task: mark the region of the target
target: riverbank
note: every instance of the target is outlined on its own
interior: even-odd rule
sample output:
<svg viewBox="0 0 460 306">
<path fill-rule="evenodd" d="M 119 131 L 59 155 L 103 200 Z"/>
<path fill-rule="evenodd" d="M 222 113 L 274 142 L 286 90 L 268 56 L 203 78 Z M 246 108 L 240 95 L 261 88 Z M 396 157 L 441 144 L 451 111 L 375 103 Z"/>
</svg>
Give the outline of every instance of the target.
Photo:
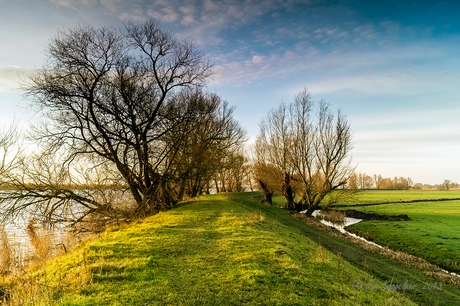
<svg viewBox="0 0 460 306">
<path fill-rule="evenodd" d="M 211 195 L 195 200 L 179 208 L 148 218 L 141 222 L 107 232 L 99 238 L 87 242 L 69 254 L 62 255 L 50 261 L 44 266 L 29 273 L 28 283 L 24 286 L 17 284 L 10 297 L 10 303 L 21 300 L 34 305 L 163 305 L 381 305 L 414 305 L 403 292 L 387 290 L 354 290 L 353 285 L 356 280 L 368 282 L 374 279 L 376 285 L 383 286 L 386 281 L 377 279 L 370 273 L 359 269 L 345 260 L 342 255 L 327 250 L 323 243 L 318 243 L 306 236 L 302 228 L 306 225 L 294 219 L 284 210 L 259 204 L 250 199 L 251 194 L 233 195 Z"/>
</svg>

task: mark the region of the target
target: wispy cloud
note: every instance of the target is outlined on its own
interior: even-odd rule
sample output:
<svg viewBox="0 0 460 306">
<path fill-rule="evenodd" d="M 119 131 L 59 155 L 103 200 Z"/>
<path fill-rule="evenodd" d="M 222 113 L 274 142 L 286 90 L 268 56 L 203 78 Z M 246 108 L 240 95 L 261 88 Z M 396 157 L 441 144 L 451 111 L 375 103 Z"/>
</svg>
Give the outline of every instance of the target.
<svg viewBox="0 0 460 306">
<path fill-rule="evenodd" d="M 117 9 L 121 2 L 121 0 L 100 0 L 101 5 L 106 8 L 110 10 L 111 12 L 115 12 Z"/>
<path fill-rule="evenodd" d="M 48 1 L 55 5 L 64 7 L 69 8 L 88 7 L 96 5 L 99 2 L 96 0 L 50 0 Z M 100 1 L 106 3 L 112 1 L 110 0 L 102 0 Z"/>
<path fill-rule="evenodd" d="M 12 66 L 7 66 L 5 67 L 0 67 L 0 92 L 7 92 L 18 91 L 20 86 L 20 81 L 24 79 L 29 75 L 33 73 L 34 70 L 28 69 L 24 69 L 20 67 Z"/>
<path fill-rule="evenodd" d="M 142 9 L 140 8 L 136 8 L 132 10 L 131 11 L 120 14 L 120 18 L 123 20 L 131 21 L 140 23 L 146 21 L 146 18 Z"/>
</svg>

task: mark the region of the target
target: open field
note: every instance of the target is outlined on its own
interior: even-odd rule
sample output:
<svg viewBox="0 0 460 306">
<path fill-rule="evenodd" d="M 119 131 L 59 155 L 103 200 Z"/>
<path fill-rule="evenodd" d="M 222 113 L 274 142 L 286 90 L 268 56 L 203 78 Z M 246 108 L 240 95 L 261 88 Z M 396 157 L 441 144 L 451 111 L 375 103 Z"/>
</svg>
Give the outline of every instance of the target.
<svg viewBox="0 0 460 306">
<path fill-rule="evenodd" d="M 376 203 L 402 202 L 409 201 L 429 200 L 450 199 L 460 199 L 460 190 L 447 191 L 415 190 L 364 190 L 358 192 L 352 199 L 345 201 L 337 203 L 340 205 L 367 204 Z"/>
<path fill-rule="evenodd" d="M 59 257 L 51 261 L 44 267 L 34 272 L 34 279 L 46 284 L 47 291 L 40 293 L 25 292 L 26 298 L 36 298 L 44 304 L 51 302 L 45 297 L 52 297 L 57 301 L 56 305 L 377 305 L 416 305 L 398 291 L 382 290 L 354 290 L 352 285 L 355 280 L 368 281 L 376 277 L 356 267 L 308 237 L 305 230 L 317 231 L 319 235 L 327 235 L 294 219 L 284 210 L 259 204 L 249 199 L 250 194 L 240 194 L 230 200 L 228 195 L 216 195 L 204 197 L 179 208 L 153 216 L 140 223 L 106 233 L 101 238 L 88 242 L 73 252 Z M 437 295 L 445 295 L 444 291 L 427 292 L 437 300 L 443 302 Z M 382 279 L 375 279 L 375 283 L 382 285 Z M 460 294 L 455 294 L 454 299 L 460 300 Z M 382 262 L 377 262 L 376 267 L 382 266 Z M 395 283 L 399 280 L 393 273 Z M 446 286 L 442 290 L 452 290 Z"/>
<path fill-rule="evenodd" d="M 447 201 L 443 202 L 423 202 L 399 204 L 384 204 L 375 206 L 355 207 L 358 210 L 368 212 L 372 211 L 377 213 L 393 215 L 402 214 L 407 214 L 411 220 L 407 221 L 376 221 L 366 220 L 348 227 L 347 230 L 392 249 L 399 250 L 424 258 L 433 263 L 451 271 L 460 273 L 460 201 Z"/>
<path fill-rule="evenodd" d="M 447 191 L 429 190 L 360 190 L 350 199 L 342 201 L 333 206 L 350 206 L 358 204 L 373 204 L 384 203 L 405 202 L 429 200 L 437 200 L 460 199 L 460 190 Z M 284 197 L 278 194 L 273 197 L 273 203 L 277 206 L 284 206 Z"/>
</svg>

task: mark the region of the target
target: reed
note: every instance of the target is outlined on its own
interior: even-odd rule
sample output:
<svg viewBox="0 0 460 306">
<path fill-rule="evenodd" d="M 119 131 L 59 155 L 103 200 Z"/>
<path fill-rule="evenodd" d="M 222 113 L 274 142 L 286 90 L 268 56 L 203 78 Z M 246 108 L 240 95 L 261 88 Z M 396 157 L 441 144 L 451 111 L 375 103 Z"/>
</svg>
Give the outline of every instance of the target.
<svg viewBox="0 0 460 306">
<path fill-rule="evenodd" d="M 319 218 L 330 222 L 340 226 L 343 226 L 345 223 L 345 219 L 346 215 L 345 212 L 332 210 L 322 210 L 318 215 Z"/>
<path fill-rule="evenodd" d="M 4 275 L 10 273 L 13 266 L 13 259 L 11 246 L 8 239 L 7 233 L 4 227 L 2 225 L 0 228 L 0 274 Z"/>
<path fill-rule="evenodd" d="M 50 238 L 46 234 L 44 228 L 38 226 L 35 218 L 29 219 L 26 229 L 26 231 L 29 237 L 31 243 L 34 249 L 35 253 L 34 259 L 39 262 L 43 262 L 47 260 L 51 255 L 52 248 Z"/>
</svg>

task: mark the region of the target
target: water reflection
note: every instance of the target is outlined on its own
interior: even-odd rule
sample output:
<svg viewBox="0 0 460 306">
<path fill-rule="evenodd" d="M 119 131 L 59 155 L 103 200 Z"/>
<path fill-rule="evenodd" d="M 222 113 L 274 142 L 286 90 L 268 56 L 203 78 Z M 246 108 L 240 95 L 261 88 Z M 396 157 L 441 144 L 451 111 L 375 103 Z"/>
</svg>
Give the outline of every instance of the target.
<svg viewBox="0 0 460 306">
<path fill-rule="evenodd" d="M 16 263 L 23 265 L 33 258 L 41 257 L 33 242 L 33 238 L 27 228 L 30 222 L 32 222 L 34 214 L 39 213 L 44 213 L 40 207 L 28 207 L 23 214 L 12 221 L 2 225 L 5 231 L 12 255 Z M 68 227 L 61 223 L 47 226 L 43 226 L 37 222 L 33 226 L 38 236 L 42 241 L 47 243 L 50 250 L 50 256 L 66 251 L 78 242 L 81 234 L 77 236 L 70 231 Z M 125 210 L 132 210 L 134 201 L 130 193 L 121 188 L 100 188 L 98 189 L 80 189 L 74 191 L 78 194 L 85 197 L 89 197 L 107 206 L 120 211 Z M 56 210 L 56 214 L 65 220 L 68 216 L 75 220 L 82 216 L 84 209 L 80 204 L 72 205 L 69 203 Z M 91 231 L 97 225 L 103 229 L 107 221 L 104 219 L 99 219 L 95 222 L 89 218 L 85 224 L 89 226 L 88 231 Z M 91 232 L 87 232 L 84 236 L 91 236 Z M 9 191 L 1 191 L 3 194 Z"/>
<path fill-rule="evenodd" d="M 31 259 L 47 259 L 43 257 L 48 257 L 67 250 L 70 246 L 72 244 L 76 242 L 76 237 L 72 238 L 71 234 L 67 228 L 55 226 L 52 227 L 40 225 L 31 218 L 27 222 L 25 218 L 21 218 L 18 220 L 5 224 L 4 228 L 12 259 L 15 265 L 26 266 Z M 1 244 L 5 244 L 4 240 Z"/>
<path fill-rule="evenodd" d="M 312 216 L 316 218 L 321 219 L 320 222 L 328 226 L 335 228 L 341 232 L 342 233 L 347 234 L 355 238 L 357 238 L 367 243 L 375 246 L 380 248 L 384 248 L 382 246 L 368 240 L 353 233 L 346 231 L 345 228 L 346 227 L 359 222 L 363 220 L 349 217 L 346 217 L 344 214 L 342 220 L 337 220 L 337 215 L 336 215 L 332 218 L 328 218 L 328 213 L 323 212 L 320 210 L 315 210 L 312 214 Z M 336 221 L 334 222 L 327 219 L 336 219 Z"/>
</svg>

